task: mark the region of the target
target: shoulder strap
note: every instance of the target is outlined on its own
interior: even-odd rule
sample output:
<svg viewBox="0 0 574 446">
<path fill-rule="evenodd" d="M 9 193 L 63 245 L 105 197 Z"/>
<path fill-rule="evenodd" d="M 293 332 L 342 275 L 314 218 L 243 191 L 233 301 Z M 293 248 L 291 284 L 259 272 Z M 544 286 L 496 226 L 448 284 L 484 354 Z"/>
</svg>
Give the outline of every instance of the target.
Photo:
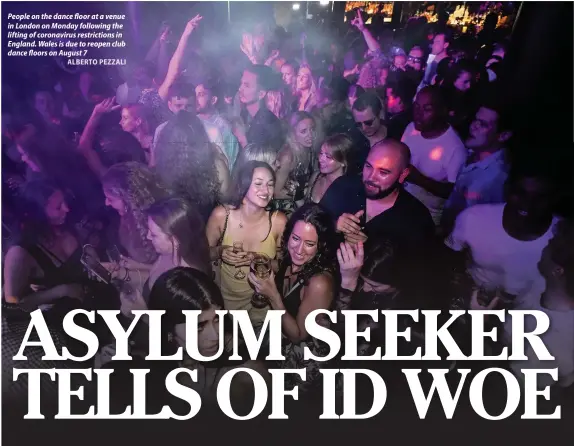
<svg viewBox="0 0 574 446">
<path fill-rule="evenodd" d="M 272 229 L 272 222 L 273 218 L 277 213 L 279 211 L 270 211 L 269 214 L 269 230 L 266 236 L 263 240 L 262 242 L 265 242 L 268 238 L 271 233 Z"/>
<path fill-rule="evenodd" d="M 230 212 L 229 208 L 228 208 L 224 206 L 224 207 L 226 211 L 226 216 L 224 224 L 223 230 L 220 237 L 218 241 L 218 245 L 221 245 L 223 241 L 225 233 L 227 228 Z"/>
<path fill-rule="evenodd" d="M 29 245 L 25 246 L 20 246 L 25 249 L 31 257 L 35 260 L 46 276 L 56 271 L 58 268 L 50 258 L 50 257 L 40 246 L 36 245 Z M 57 257 L 55 258 L 59 261 Z"/>
</svg>

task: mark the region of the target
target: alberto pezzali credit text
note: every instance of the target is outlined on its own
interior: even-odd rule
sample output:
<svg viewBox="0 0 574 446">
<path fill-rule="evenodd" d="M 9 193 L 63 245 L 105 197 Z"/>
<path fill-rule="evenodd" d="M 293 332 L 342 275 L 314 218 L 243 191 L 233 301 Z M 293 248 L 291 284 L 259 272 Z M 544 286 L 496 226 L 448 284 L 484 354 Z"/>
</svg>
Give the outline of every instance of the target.
<svg viewBox="0 0 574 446">
<path fill-rule="evenodd" d="M 57 57 L 66 59 L 66 65 L 126 65 L 126 59 L 112 57 L 115 49 L 123 49 L 126 45 L 124 38 L 124 23 L 127 17 L 122 14 L 47 14 L 16 14 L 8 13 L 6 17 L 7 21 L 7 33 L 6 37 L 8 50 L 6 55 L 12 57 Z M 106 57 L 102 57 L 104 53 L 98 50 L 105 50 Z"/>
</svg>

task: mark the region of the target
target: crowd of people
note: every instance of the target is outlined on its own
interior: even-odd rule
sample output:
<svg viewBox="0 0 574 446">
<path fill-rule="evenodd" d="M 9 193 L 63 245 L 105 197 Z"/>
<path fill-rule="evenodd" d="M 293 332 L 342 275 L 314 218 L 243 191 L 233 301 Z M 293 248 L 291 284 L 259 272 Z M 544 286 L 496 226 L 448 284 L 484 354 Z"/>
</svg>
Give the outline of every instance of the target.
<svg viewBox="0 0 574 446">
<path fill-rule="evenodd" d="M 278 364 L 261 359 L 242 364 L 264 373 L 267 368 L 307 368 L 306 381 L 290 379 L 311 397 L 321 382 L 320 369 L 333 364 L 302 359 L 305 345 L 318 356 L 329 353 L 326 346 L 306 333 L 305 318 L 314 310 L 378 309 L 507 309 L 540 310 L 550 316 L 550 327 L 543 338 L 559 370 L 558 387 L 571 388 L 574 375 L 574 225 L 556 212 L 560 193 L 554 174 L 542 166 L 510 157 L 508 149 L 517 131 L 509 104 L 500 88 L 508 47 L 506 40 L 457 37 L 450 28 L 427 25 L 407 29 L 409 48 L 387 43 L 367 26 L 360 11 L 347 23 L 350 38 L 333 39 L 328 47 L 312 47 L 305 35 L 292 39 L 283 29 L 257 24 L 237 44 L 237 53 L 214 61 L 190 42 L 203 17 L 191 18 L 167 59 L 172 32 L 163 26 L 145 61 L 136 63 L 119 85 L 111 85 L 99 72 L 86 70 L 72 75 L 55 69 L 38 71 L 36 87 L 12 85 L 3 98 L 3 360 L 6 368 L 22 342 L 32 310 L 42 309 L 56 343 L 78 352 L 84 347 L 62 333 L 62 319 L 73 308 L 121 309 L 120 322 L 129 327 L 135 309 L 167 310 L 159 342 L 166 354 L 186 342 L 183 310 L 201 310 L 197 347 L 204 356 L 216 353 L 222 333 L 215 309 L 246 310 L 257 333 L 269 309 L 286 311 L 282 319 L 284 361 Z M 159 375 L 179 366 L 201 369 L 199 382 L 187 382 L 209 402 L 224 371 L 239 365 L 226 354 L 218 361 L 203 363 L 188 360 L 158 368 Z M 385 344 L 383 324 L 364 318 L 360 325 L 372 334 L 360 347 L 365 356 Z M 144 360 L 148 341 L 144 322 L 131 334 L 131 355 Z M 450 329 L 459 345 L 469 349 L 469 327 L 464 318 Z M 110 362 L 107 346 L 88 365 L 115 368 L 122 377 L 122 363 Z M 40 348 L 29 347 L 29 367 L 49 367 Z M 528 363 L 504 364 L 518 374 L 523 367 L 552 368 L 531 354 Z M 417 336 L 400 348 L 409 352 L 424 336 L 424 327 L 404 319 Z M 93 327 L 103 346 L 114 342 L 100 320 Z M 260 275 L 252 263 L 267 258 L 272 273 Z M 250 383 L 238 380 L 236 396 L 239 400 L 251 391 Z M 10 383 L 9 392 L 22 401 L 25 383 Z M 487 346 L 492 353 L 511 342 L 503 336 Z M 127 386 L 119 385 L 111 397 L 123 401 Z M 509 326 L 492 319 L 492 325 L 509 334 Z M 23 86 L 26 101 L 15 100 Z M 341 317 L 333 327 L 337 332 L 345 322 Z M 153 396 L 161 408 L 164 394 Z M 394 365 L 385 362 L 376 366 L 387 370 Z"/>
</svg>

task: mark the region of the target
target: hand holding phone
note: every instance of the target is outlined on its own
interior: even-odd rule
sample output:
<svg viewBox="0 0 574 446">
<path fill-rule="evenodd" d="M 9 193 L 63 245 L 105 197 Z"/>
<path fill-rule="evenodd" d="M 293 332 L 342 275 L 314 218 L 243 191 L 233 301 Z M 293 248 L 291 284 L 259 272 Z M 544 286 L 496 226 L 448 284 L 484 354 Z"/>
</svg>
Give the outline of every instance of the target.
<svg viewBox="0 0 574 446">
<path fill-rule="evenodd" d="M 121 260 L 121 254 L 118 247 L 115 244 L 108 249 L 107 248 L 106 252 L 110 261 L 119 264 Z"/>
<path fill-rule="evenodd" d="M 91 273 L 95 276 L 100 280 L 107 284 L 111 283 L 111 275 L 109 271 L 92 255 L 86 252 L 84 252 L 81 258 L 81 262 L 88 270 Z"/>
</svg>

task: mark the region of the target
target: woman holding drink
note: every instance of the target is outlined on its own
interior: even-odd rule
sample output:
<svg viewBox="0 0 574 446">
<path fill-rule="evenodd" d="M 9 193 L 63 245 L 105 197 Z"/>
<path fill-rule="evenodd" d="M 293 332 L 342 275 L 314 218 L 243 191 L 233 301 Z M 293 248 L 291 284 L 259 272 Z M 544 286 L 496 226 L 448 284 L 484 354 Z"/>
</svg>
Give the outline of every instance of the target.
<svg viewBox="0 0 574 446">
<path fill-rule="evenodd" d="M 207 224 L 207 236 L 213 262 L 221 260 L 220 285 L 226 310 L 248 310 L 254 326 L 261 324 L 269 307 L 267 301 L 255 298 L 254 303 L 252 301 L 254 290 L 247 280 L 251 263 L 256 259 L 260 269 L 269 267 L 269 272 L 280 248 L 283 231 L 286 223 L 286 217 L 280 212 L 272 212 L 267 209 L 273 197 L 275 186 L 275 171 L 267 164 L 256 160 L 243 164 L 235 176 L 228 205 L 217 207 L 212 213 Z"/>
<path fill-rule="evenodd" d="M 316 389 L 320 380 L 320 363 L 312 360 L 303 360 L 303 350 L 306 345 L 316 356 L 326 356 L 329 350 L 328 346 L 309 336 L 305 327 L 305 320 L 310 313 L 318 309 L 331 309 L 336 294 L 339 281 L 336 264 L 335 231 L 330 218 L 325 210 L 316 204 L 306 204 L 296 211 L 291 217 L 285 229 L 283 245 L 284 254 L 276 276 L 272 273 L 267 277 L 252 270 L 248 278 L 258 293 L 268 298 L 272 310 L 285 310 L 282 320 L 282 328 L 285 339 L 282 353 L 286 359 L 275 366 L 288 369 L 307 368 L 305 382 L 294 374 L 286 378 L 291 385 L 299 385 L 304 390 Z M 317 321 L 323 325 L 322 321 L 329 322 L 324 318 Z M 254 270 L 259 269 L 254 265 Z"/>
</svg>

